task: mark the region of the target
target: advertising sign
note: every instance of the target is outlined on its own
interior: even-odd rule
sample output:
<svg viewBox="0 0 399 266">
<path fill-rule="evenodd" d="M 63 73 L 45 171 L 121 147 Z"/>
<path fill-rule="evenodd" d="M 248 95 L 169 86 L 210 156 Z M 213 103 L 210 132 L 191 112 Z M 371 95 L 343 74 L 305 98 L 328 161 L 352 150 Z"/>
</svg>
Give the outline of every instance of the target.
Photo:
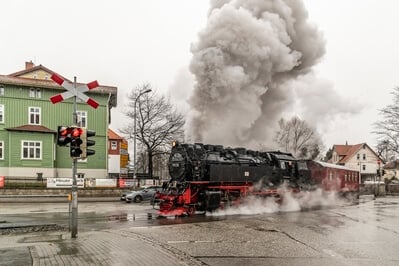
<svg viewBox="0 0 399 266">
<path fill-rule="evenodd" d="M 119 179 L 119 187 L 122 188 L 133 187 L 134 185 L 134 180 L 132 179 Z"/>
<path fill-rule="evenodd" d="M 72 186 L 73 181 L 72 178 L 47 178 L 47 188 L 71 188 Z M 77 178 L 77 184 L 78 188 L 84 188 L 84 178 Z"/>
</svg>

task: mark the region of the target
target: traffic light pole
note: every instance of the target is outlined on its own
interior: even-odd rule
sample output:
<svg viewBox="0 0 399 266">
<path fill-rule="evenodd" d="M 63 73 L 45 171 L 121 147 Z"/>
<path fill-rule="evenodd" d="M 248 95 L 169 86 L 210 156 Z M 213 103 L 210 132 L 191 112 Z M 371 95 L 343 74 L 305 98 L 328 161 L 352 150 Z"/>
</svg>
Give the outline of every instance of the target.
<svg viewBox="0 0 399 266">
<path fill-rule="evenodd" d="M 72 196 L 72 225 L 71 235 L 72 239 L 77 237 L 78 219 L 78 197 L 77 176 L 77 158 L 73 158 L 72 167 L 72 176 L 73 180 L 71 192 Z M 77 100 L 75 95 L 73 98 L 73 126 L 77 126 L 78 122 L 77 115 Z M 74 87 L 76 90 L 76 77 L 74 77 Z"/>
</svg>

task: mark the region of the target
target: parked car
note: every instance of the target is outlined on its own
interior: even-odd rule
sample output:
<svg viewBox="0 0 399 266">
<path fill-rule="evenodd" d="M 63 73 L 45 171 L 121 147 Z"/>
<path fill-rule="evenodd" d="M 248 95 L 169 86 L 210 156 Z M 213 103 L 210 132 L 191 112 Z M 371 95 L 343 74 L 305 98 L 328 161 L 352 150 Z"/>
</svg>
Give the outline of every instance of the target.
<svg viewBox="0 0 399 266">
<path fill-rule="evenodd" d="M 135 191 L 125 191 L 127 192 L 123 192 L 120 198 L 121 201 L 126 201 L 126 195 L 130 194 Z"/>
<path fill-rule="evenodd" d="M 128 203 L 133 202 L 134 202 L 138 203 L 144 200 L 150 200 L 157 191 L 161 191 L 162 189 L 162 187 L 158 186 L 150 186 L 152 187 L 148 187 L 141 190 L 135 191 L 131 191 L 128 195 L 127 193 L 125 201 Z"/>
</svg>

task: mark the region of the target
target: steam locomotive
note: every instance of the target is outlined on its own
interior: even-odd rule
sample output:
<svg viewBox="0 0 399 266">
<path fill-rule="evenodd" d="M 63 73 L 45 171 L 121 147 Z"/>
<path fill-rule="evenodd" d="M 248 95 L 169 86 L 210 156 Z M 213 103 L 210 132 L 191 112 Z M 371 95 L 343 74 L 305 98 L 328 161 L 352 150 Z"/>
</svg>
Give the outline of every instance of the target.
<svg viewBox="0 0 399 266">
<path fill-rule="evenodd" d="M 345 188 L 349 188 L 345 182 L 349 180 L 345 171 L 355 171 L 342 167 L 317 163 L 313 161 L 304 161 L 298 160 L 291 154 L 278 151 L 263 152 L 245 149 L 240 147 L 236 148 L 224 147 L 220 145 L 205 145 L 200 143 L 188 144 L 175 141 L 172 145 L 172 149 L 169 159 L 169 173 L 171 178 L 169 182 L 164 184 L 163 190 L 155 195 L 155 200 L 159 205 L 159 216 L 180 216 L 185 214 L 192 215 L 196 212 L 210 212 L 230 205 L 239 204 L 241 200 L 250 195 L 265 197 L 273 197 L 281 201 L 283 191 L 289 191 L 295 193 L 305 190 L 312 190 L 318 187 L 328 190 L 333 188 L 332 183 L 336 184 L 335 189 L 341 190 L 341 186 Z M 359 188 L 354 181 L 351 190 L 355 190 Z M 355 181 L 356 173 L 351 173 L 351 180 Z"/>
</svg>

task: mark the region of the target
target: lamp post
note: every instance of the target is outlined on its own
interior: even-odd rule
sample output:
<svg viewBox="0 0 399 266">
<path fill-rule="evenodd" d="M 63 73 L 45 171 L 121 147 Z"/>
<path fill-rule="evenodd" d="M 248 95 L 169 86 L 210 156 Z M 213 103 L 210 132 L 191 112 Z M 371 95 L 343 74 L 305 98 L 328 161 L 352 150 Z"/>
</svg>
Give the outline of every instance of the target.
<svg viewBox="0 0 399 266">
<path fill-rule="evenodd" d="M 137 110 L 136 106 L 138 100 L 143 94 L 148 93 L 152 91 L 151 89 L 147 89 L 147 90 L 140 92 L 136 98 L 135 97 L 134 108 L 134 174 L 133 178 L 136 179 L 137 177 L 137 162 L 136 145 L 137 132 L 136 128 L 137 112 Z"/>
</svg>

